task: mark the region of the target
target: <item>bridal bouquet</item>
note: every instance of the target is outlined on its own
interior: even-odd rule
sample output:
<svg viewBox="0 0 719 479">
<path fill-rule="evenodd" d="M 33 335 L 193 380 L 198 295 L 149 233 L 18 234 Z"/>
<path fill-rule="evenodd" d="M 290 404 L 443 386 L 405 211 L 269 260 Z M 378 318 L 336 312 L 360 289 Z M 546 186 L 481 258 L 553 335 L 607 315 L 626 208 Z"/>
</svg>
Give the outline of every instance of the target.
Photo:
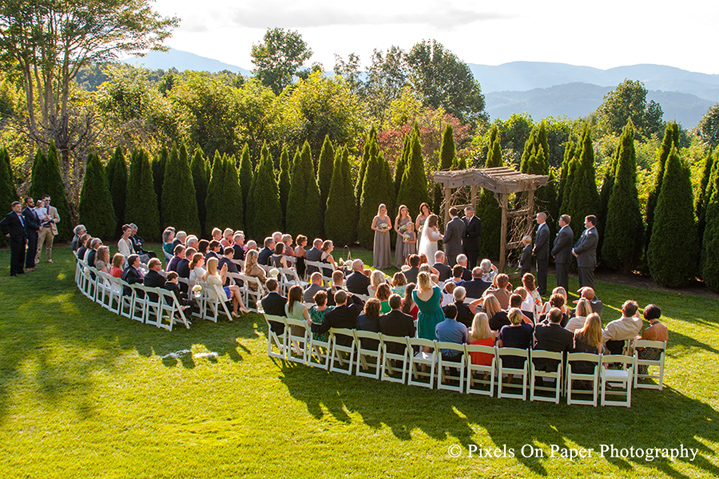
<svg viewBox="0 0 719 479">
<path fill-rule="evenodd" d="M 403 226 L 402 224 L 399 228 L 400 233 L 404 233 L 403 234 L 407 232 L 407 226 L 405 223 Z"/>
<path fill-rule="evenodd" d="M 381 229 L 379 230 L 383 230 L 383 231 L 388 229 L 388 224 L 386 223 L 381 223 L 377 226 Z"/>
</svg>

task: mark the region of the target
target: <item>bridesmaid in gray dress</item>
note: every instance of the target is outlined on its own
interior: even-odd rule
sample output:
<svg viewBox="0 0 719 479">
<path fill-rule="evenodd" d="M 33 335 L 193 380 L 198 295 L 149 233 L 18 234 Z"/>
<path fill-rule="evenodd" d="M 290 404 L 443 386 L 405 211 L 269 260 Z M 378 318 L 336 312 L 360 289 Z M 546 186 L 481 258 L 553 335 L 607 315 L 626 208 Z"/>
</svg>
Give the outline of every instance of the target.
<svg viewBox="0 0 719 479">
<path fill-rule="evenodd" d="M 404 263 L 407 255 L 405 251 L 404 236 L 407 232 L 407 224 L 412 221 L 408 213 L 408 209 L 405 205 L 401 205 L 398 210 L 398 215 L 395 220 L 394 230 L 397 234 L 395 254 L 395 267 L 400 270 Z"/>
<path fill-rule="evenodd" d="M 387 209 L 385 204 L 379 204 L 378 215 L 374 217 L 372 224 L 372 228 L 375 232 L 373 254 L 373 267 L 377 269 L 386 269 L 391 266 L 390 233 L 392 226 L 391 220 L 387 214 Z"/>
</svg>

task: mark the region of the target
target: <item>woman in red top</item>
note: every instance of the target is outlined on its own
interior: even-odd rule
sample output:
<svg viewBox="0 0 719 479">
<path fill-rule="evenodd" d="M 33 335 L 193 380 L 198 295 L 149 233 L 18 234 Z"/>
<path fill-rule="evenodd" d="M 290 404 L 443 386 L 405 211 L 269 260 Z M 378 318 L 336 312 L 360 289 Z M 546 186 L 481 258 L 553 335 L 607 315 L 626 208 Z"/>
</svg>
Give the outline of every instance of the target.
<svg viewBox="0 0 719 479">
<path fill-rule="evenodd" d="M 471 331 L 469 333 L 469 343 L 472 345 L 482 345 L 492 347 L 494 346 L 494 334 L 489 325 L 489 320 L 486 313 L 477 313 L 473 319 Z M 495 354 L 475 352 L 470 352 L 472 364 L 483 365 L 487 366 L 491 365 Z"/>
<path fill-rule="evenodd" d="M 419 309 L 412 299 L 412 291 L 414 291 L 416 287 L 416 283 L 410 283 L 406 285 L 404 297 L 401 304 L 401 311 L 406 314 L 411 315 L 415 321 L 417 321 Z"/>
<path fill-rule="evenodd" d="M 113 277 L 117 278 L 121 278 L 123 271 L 123 265 L 125 261 L 125 257 L 120 253 L 116 253 L 112 259 L 112 265 L 109 274 Z"/>
</svg>

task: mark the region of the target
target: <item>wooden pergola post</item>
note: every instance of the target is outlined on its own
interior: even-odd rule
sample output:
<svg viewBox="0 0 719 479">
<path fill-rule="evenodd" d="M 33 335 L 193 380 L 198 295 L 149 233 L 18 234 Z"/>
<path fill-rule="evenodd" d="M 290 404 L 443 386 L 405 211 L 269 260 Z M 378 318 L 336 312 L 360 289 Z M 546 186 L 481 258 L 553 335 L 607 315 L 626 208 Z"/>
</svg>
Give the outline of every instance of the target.
<svg viewBox="0 0 719 479">
<path fill-rule="evenodd" d="M 451 188 L 446 187 L 443 188 L 444 196 L 444 209 L 443 214 L 444 220 L 444 224 L 448 223 L 450 219 L 449 210 L 451 206 L 450 204 L 451 200 Z"/>
<path fill-rule="evenodd" d="M 499 271 L 504 272 L 506 264 L 506 255 L 507 235 L 508 217 L 507 219 L 508 209 L 508 193 L 500 193 L 502 213 L 501 227 L 500 250 L 500 256 Z"/>
<path fill-rule="evenodd" d="M 534 190 L 528 190 L 528 208 L 526 224 L 526 234 L 531 234 L 533 227 L 533 223 L 534 197 Z"/>
<path fill-rule="evenodd" d="M 477 198 L 477 185 L 472 185 L 471 188 L 471 205 L 475 212 L 476 214 Z"/>
</svg>

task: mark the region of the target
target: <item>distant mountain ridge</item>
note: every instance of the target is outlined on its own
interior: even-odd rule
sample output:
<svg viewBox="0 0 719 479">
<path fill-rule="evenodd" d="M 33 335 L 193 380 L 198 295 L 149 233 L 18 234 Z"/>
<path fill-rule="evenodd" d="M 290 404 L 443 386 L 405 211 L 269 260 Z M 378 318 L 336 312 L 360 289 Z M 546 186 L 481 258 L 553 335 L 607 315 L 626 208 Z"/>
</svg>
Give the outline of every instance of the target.
<svg viewBox="0 0 719 479">
<path fill-rule="evenodd" d="M 213 73 L 225 70 L 228 70 L 234 73 L 240 73 L 244 76 L 250 76 L 252 72 L 241 67 L 180 50 L 171 49 L 167 52 L 157 52 L 153 51 L 149 52 L 143 57 L 131 57 L 123 60 L 124 63 L 135 65 L 141 65 L 148 69 L 153 70 L 159 69 L 166 70 L 174 68 L 180 71 L 190 70 L 197 71 L 205 71 Z"/>
</svg>

